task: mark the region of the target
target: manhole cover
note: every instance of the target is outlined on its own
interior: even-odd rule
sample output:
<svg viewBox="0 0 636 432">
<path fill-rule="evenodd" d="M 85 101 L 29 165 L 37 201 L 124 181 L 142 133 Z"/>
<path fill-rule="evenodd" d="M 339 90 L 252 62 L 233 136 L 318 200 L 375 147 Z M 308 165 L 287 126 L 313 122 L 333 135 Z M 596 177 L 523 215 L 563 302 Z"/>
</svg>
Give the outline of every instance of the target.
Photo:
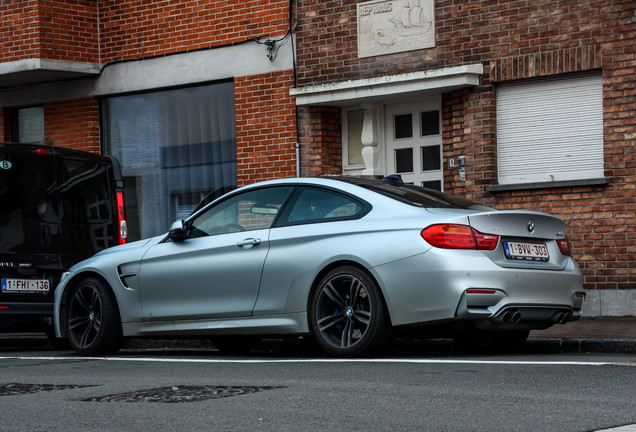
<svg viewBox="0 0 636 432">
<path fill-rule="evenodd" d="M 158 388 L 104 396 L 81 399 L 82 401 L 97 402 L 148 402 L 171 403 L 184 403 L 236 396 L 283 388 L 275 386 L 262 386 L 258 387 L 252 386 L 247 387 L 243 386 L 238 387 L 234 386 L 171 386 Z"/>
<path fill-rule="evenodd" d="M 38 384 L 30 384 L 11 383 L 0 385 L 0 396 L 8 396 L 29 394 L 48 391 L 63 390 L 90 387 L 93 386 L 71 385 L 60 385 Z"/>
</svg>

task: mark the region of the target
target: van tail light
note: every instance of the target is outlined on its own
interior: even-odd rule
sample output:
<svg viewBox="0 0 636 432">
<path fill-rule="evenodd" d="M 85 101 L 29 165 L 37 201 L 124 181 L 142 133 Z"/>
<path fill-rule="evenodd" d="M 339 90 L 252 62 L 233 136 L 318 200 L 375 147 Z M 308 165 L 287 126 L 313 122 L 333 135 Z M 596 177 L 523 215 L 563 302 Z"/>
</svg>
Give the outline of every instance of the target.
<svg viewBox="0 0 636 432">
<path fill-rule="evenodd" d="M 557 240 L 557 242 L 560 252 L 565 256 L 571 256 L 571 244 L 568 238 L 567 237 L 561 240 Z"/>
<path fill-rule="evenodd" d="M 434 247 L 449 249 L 493 250 L 497 247 L 499 236 L 490 234 L 483 234 L 469 226 L 457 224 L 436 224 L 425 228 L 421 233 L 421 237 Z"/>
<path fill-rule="evenodd" d="M 126 218 L 125 204 L 124 195 L 122 191 L 116 192 L 117 202 L 118 223 L 119 231 L 119 244 L 125 244 L 126 242 L 128 232 Z"/>
</svg>

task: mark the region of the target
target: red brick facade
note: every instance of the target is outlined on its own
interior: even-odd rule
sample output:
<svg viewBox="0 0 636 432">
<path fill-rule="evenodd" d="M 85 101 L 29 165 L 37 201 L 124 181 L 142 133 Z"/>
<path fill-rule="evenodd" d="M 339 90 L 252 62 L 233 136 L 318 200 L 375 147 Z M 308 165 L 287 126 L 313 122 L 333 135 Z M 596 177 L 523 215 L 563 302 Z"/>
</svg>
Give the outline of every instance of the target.
<svg viewBox="0 0 636 432">
<path fill-rule="evenodd" d="M 149 57 L 237 43 L 256 38 L 284 33 L 288 26 L 288 2 L 279 0 L 271 1 L 261 0 L 240 2 L 227 0 L 215 1 L 211 0 L 198 2 L 159 0 L 142 2 L 110 0 L 99 2 L 102 37 L 102 62 L 116 61 L 120 59 Z"/>
<path fill-rule="evenodd" d="M 300 9 L 301 24 L 298 29 L 298 83 L 300 87 L 479 63 L 483 65 L 482 86 L 442 94 L 442 119 L 443 161 L 465 154 L 467 162 L 466 181 L 459 181 L 457 169 L 444 171 L 444 189 L 501 209 L 532 209 L 555 214 L 566 220 L 575 255 L 584 275 L 584 287 L 588 289 L 635 289 L 636 283 L 636 3 L 628 0 L 570 1 L 545 0 L 537 1 L 522 0 L 505 2 L 479 0 L 467 3 L 455 0 L 435 0 L 435 22 L 436 44 L 435 48 L 364 58 L 357 57 L 356 0 L 327 1 L 305 0 Z M 486 187 L 497 184 L 496 91 L 498 83 L 601 69 L 603 80 L 604 131 L 604 154 L 606 185 L 566 187 L 488 192 Z M 301 142 L 310 142 L 317 133 L 310 127 L 317 123 L 339 122 L 335 111 L 330 119 L 324 117 L 324 110 L 314 109 L 300 118 Z M 339 171 L 342 163 L 338 157 L 331 159 L 331 167 L 321 171 Z M 316 155 L 303 155 L 309 161 Z"/>
<path fill-rule="evenodd" d="M 39 59 L 94 63 L 106 68 L 113 63 L 229 46 L 274 36 L 279 37 L 288 30 L 289 2 L 285 0 L 269 1 L 262 0 L 245 2 L 229 1 L 178 2 L 166 0 L 142 2 L 134 1 L 50 0 L 30 0 L 18 2 L 1 2 L 0 10 L 3 19 L 0 25 L 0 63 Z M 239 185 L 259 180 L 293 176 L 296 172 L 296 133 L 294 100 L 289 95 L 289 88 L 293 86 L 293 71 L 235 78 L 235 106 Z M 96 152 L 100 150 L 99 99 L 95 98 L 44 103 L 45 141 L 50 144 Z M 4 136 L 3 140 L 10 140 L 9 124 L 3 121 Z"/>
<path fill-rule="evenodd" d="M 296 81 L 292 69 L 225 76 L 234 80 L 238 184 L 295 175 L 298 162 L 302 175 L 341 174 L 343 169 L 340 106 L 296 106 L 290 88 L 479 64 L 484 67 L 480 86 L 442 93 L 442 145 L 444 162 L 463 154 L 467 161 L 465 182 L 445 162 L 444 189 L 502 209 L 521 208 L 551 212 L 566 220 L 576 256 L 585 277 L 585 289 L 636 289 L 636 5 L 633 0 L 589 0 L 576 2 L 561 0 L 470 1 L 435 0 L 435 48 L 361 58 L 357 57 L 357 0 L 299 0 L 296 33 Z M 140 62 L 174 54 L 230 47 L 285 34 L 290 24 L 289 0 L 218 1 L 156 1 L 28 0 L 0 2 L 0 64 L 22 63 L 37 59 L 88 64 L 106 69 L 122 62 Z M 587 71 L 601 71 L 603 82 L 604 167 L 607 184 L 489 192 L 486 188 L 497 183 L 496 86 L 510 81 L 552 77 Z M 51 144 L 97 152 L 100 148 L 99 101 L 103 95 L 28 102 L 44 106 L 45 140 Z M 25 104 L 17 101 L 8 106 L 0 103 L 0 138 L 10 140 L 9 111 Z M 0 99 L 11 93 L 3 90 Z"/>
<path fill-rule="evenodd" d="M 113 0 L 96 2 L 92 0 L 28 0 L 1 2 L 0 7 L 0 63 L 32 58 L 100 63 L 104 63 L 124 59 L 135 59 L 243 42 L 247 40 L 284 32 L 288 25 L 288 2 L 263 0 L 243 2 L 227 1 L 180 2 L 167 0 L 146 1 L 142 2 Z"/>
<path fill-rule="evenodd" d="M 295 106 L 289 95 L 289 89 L 293 84 L 293 71 L 287 71 L 257 76 L 242 77 L 235 80 L 235 91 L 237 140 L 238 184 L 242 185 L 264 180 L 294 176 L 296 172 L 296 141 Z"/>
<path fill-rule="evenodd" d="M 0 109 L 0 141 L 11 141 L 11 132 L 9 118 L 7 114 L 4 109 Z"/>
<path fill-rule="evenodd" d="M 94 98 L 86 98 L 84 99 L 44 104 L 45 130 L 45 135 L 49 141 L 55 145 L 80 150 L 92 152 L 100 152 L 99 139 L 99 109 L 98 100 Z"/>
<path fill-rule="evenodd" d="M 300 157 L 301 171 L 301 176 L 313 176 L 341 174 L 342 154 L 340 109 L 329 107 L 300 108 L 298 121 L 302 128 L 300 132 L 301 153 Z"/>
<path fill-rule="evenodd" d="M 0 14 L 3 18 L 0 24 L 0 62 L 4 62 L 36 58 L 83 62 L 99 63 L 98 18 L 98 7 L 96 2 L 88 0 L 66 1 L 28 0 L 24 1 L 9 1 L 0 3 Z"/>
</svg>

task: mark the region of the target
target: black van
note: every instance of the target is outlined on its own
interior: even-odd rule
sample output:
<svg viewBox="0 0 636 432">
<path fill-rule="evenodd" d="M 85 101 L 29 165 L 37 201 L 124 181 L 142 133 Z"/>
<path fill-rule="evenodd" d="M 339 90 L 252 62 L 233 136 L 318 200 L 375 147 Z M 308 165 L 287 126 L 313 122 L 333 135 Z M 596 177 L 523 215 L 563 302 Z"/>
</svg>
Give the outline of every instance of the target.
<svg viewBox="0 0 636 432">
<path fill-rule="evenodd" d="M 108 247 L 125 243 L 127 234 L 121 170 L 118 161 L 111 157 L 57 147 L 0 142 L 0 331 L 45 331 L 51 338 L 54 292 L 62 274 L 74 264 Z"/>
</svg>

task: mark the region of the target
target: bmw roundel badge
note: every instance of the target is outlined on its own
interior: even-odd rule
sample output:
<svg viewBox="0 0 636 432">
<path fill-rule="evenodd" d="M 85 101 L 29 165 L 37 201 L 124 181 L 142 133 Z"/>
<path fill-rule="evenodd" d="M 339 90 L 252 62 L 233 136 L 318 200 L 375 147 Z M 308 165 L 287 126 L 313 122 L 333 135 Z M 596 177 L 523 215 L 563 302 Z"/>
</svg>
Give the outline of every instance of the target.
<svg viewBox="0 0 636 432">
<path fill-rule="evenodd" d="M 535 229 L 535 224 L 533 220 L 530 220 L 527 225 L 528 232 L 533 233 Z"/>
</svg>

